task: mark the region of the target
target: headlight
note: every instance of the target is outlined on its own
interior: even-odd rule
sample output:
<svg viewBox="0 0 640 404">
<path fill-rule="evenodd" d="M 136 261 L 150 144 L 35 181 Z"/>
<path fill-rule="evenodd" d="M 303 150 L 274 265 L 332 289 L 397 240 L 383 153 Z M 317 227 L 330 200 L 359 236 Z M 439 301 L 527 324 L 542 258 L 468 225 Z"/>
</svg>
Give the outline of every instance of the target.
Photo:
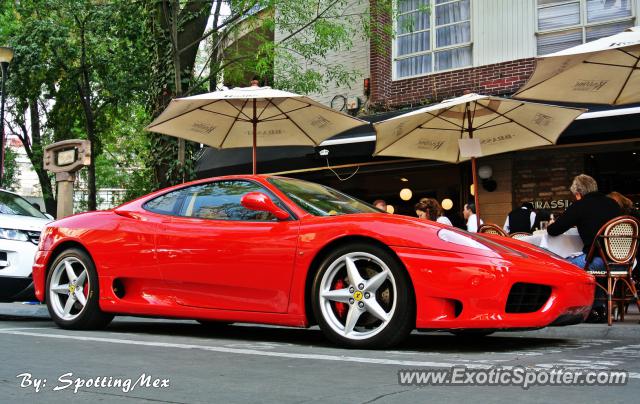
<svg viewBox="0 0 640 404">
<path fill-rule="evenodd" d="M 24 232 L 20 230 L 0 228 L 0 238 L 5 239 L 17 241 L 29 241 L 28 235 Z"/>
<path fill-rule="evenodd" d="M 473 248 L 484 250 L 491 251 L 491 249 L 485 245 L 475 240 L 460 233 L 451 230 L 445 229 L 440 229 L 437 234 L 440 239 L 444 241 L 463 246 Z"/>
</svg>

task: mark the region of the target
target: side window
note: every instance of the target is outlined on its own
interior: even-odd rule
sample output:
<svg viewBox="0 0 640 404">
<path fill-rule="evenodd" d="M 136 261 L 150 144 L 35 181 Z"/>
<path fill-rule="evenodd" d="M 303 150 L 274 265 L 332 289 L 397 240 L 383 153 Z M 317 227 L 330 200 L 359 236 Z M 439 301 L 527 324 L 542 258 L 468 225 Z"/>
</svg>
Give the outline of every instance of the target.
<svg viewBox="0 0 640 404">
<path fill-rule="evenodd" d="M 148 202 L 143 207 L 148 210 L 156 213 L 174 215 L 177 213 L 185 199 L 191 192 L 194 187 L 190 187 L 177 190 L 160 196 Z"/>
<path fill-rule="evenodd" d="M 242 196 L 250 192 L 262 192 L 270 196 L 279 207 L 285 209 L 281 202 L 270 192 L 265 188 L 253 182 L 241 180 L 229 180 L 197 185 L 174 191 L 158 197 L 146 203 L 145 208 L 155 213 L 218 220 L 255 221 L 273 221 L 277 220 L 270 212 L 260 212 L 247 209 L 240 204 Z"/>
<path fill-rule="evenodd" d="M 195 217 L 209 219 L 244 221 L 265 221 L 276 220 L 274 216 L 267 212 L 260 212 L 247 209 L 241 205 L 241 199 L 244 194 L 251 192 L 260 192 L 269 193 L 266 189 L 252 182 L 237 180 L 232 180 L 228 181 L 220 181 L 195 187 L 194 191 L 187 200 L 183 204 L 179 214 L 183 216 Z"/>
</svg>

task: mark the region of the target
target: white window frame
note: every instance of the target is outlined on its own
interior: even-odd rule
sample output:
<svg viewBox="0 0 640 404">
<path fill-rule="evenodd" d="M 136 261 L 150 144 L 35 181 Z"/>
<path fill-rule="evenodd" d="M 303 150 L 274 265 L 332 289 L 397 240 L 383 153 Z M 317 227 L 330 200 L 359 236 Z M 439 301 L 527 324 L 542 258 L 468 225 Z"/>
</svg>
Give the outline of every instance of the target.
<svg viewBox="0 0 640 404">
<path fill-rule="evenodd" d="M 534 0 L 536 9 L 535 13 L 536 41 L 536 55 L 538 55 L 538 51 L 537 40 L 539 36 L 546 34 L 556 33 L 581 29 L 582 37 L 582 44 L 586 43 L 587 37 L 587 29 L 590 28 L 629 21 L 633 21 L 632 25 L 635 25 L 636 11 L 636 0 L 630 0 L 631 16 L 619 18 L 603 21 L 599 21 L 591 23 L 588 23 L 587 9 L 587 0 L 568 0 L 556 3 L 539 6 L 537 0 Z M 539 10 L 542 9 L 561 5 L 570 4 L 576 2 L 580 3 L 580 23 L 570 26 L 545 30 L 538 30 L 539 20 Z"/>
<path fill-rule="evenodd" d="M 467 69 L 474 66 L 473 53 L 473 14 L 474 0 L 470 0 L 470 19 L 453 23 L 436 26 L 435 0 L 429 0 L 430 14 L 430 49 L 426 51 L 416 52 L 397 57 L 397 41 L 398 37 L 422 32 L 428 30 L 416 30 L 398 36 L 398 16 L 413 13 L 414 11 L 403 13 L 397 13 L 398 7 L 397 0 L 394 0 L 393 7 L 393 32 L 397 34 L 392 39 L 392 80 L 397 81 L 432 75 L 451 71 Z M 397 77 L 396 61 L 402 60 L 417 56 L 423 55 L 432 54 L 432 61 L 431 59 L 432 68 L 435 68 L 435 53 L 439 51 L 454 49 L 464 47 L 471 47 L 471 57 L 472 61 L 470 65 L 466 66 L 442 70 L 433 70 L 430 72 L 409 76 Z M 462 23 L 468 21 L 470 25 L 470 41 L 464 43 L 440 47 L 436 47 L 436 29 L 439 28 Z M 450 0 L 437 5 L 440 6 L 446 4 L 453 3 L 459 0 Z"/>
</svg>

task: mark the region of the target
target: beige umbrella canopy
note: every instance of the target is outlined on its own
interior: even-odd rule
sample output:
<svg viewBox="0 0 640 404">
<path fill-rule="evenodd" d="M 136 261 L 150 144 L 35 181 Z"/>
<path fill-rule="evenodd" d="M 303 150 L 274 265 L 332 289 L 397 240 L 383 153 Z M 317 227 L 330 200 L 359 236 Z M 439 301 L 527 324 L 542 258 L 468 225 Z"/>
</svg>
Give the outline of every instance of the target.
<svg viewBox="0 0 640 404">
<path fill-rule="evenodd" d="M 491 155 L 545 145 L 555 144 L 560 135 L 572 121 L 586 110 L 580 109 L 568 108 L 474 94 L 469 94 L 405 114 L 374 124 L 377 135 L 376 147 L 374 155 L 396 156 L 427 159 L 455 163 L 471 159 L 474 185 L 474 189 L 478 190 L 475 162 L 475 157 Z M 478 221 L 480 216 L 478 201 L 478 192 L 474 192 Z"/>
<path fill-rule="evenodd" d="M 170 104 L 163 113 L 147 126 L 146 130 L 173 136 L 219 148 L 253 147 L 253 173 L 256 174 L 256 145 L 265 146 L 300 145 L 316 146 L 329 137 L 369 122 L 346 115 L 301 95 L 269 88 L 253 86 L 251 87 L 220 91 L 172 100 Z"/>
<path fill-rule="evenodd" d="M 519 99 L 579 103 L 620 105 L 640 102 L 640 27 L 633 27 L 621 33 L 538 58 L 535 71 L 529 80 L 513 97 Z"/>
</svg>

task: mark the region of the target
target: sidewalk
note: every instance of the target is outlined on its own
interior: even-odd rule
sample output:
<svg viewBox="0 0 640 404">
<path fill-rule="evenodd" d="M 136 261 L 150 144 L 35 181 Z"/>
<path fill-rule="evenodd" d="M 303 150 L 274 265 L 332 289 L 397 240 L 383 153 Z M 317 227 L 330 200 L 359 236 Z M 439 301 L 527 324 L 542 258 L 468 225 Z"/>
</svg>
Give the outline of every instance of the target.
<svg viewBox="0 0 640 404">
<path fill-rule="evenodd" d="M 625 317 L 625 322 L 614 322 L 610 328 L 606 323 L 602 324 L 589 324 L 585 323 L 577 325 L 560 327 L 549 327 L 534 331 L 512 332 L 498 332 L 497 335 L 508 337 L 510 335 L 515 337 L 540 338 L 586 339 L 633 339 L 640 340 L 640 313 L 635 305 L 630 305 L 629 312 Z M 49 315 L 46 306 L 41 304 L 37 305 L 33 305 L 18 303 L 0 303 L 0 320 L 5 322 L 30 320 L 35 321 L 49 320 Z"/>
</svg>

